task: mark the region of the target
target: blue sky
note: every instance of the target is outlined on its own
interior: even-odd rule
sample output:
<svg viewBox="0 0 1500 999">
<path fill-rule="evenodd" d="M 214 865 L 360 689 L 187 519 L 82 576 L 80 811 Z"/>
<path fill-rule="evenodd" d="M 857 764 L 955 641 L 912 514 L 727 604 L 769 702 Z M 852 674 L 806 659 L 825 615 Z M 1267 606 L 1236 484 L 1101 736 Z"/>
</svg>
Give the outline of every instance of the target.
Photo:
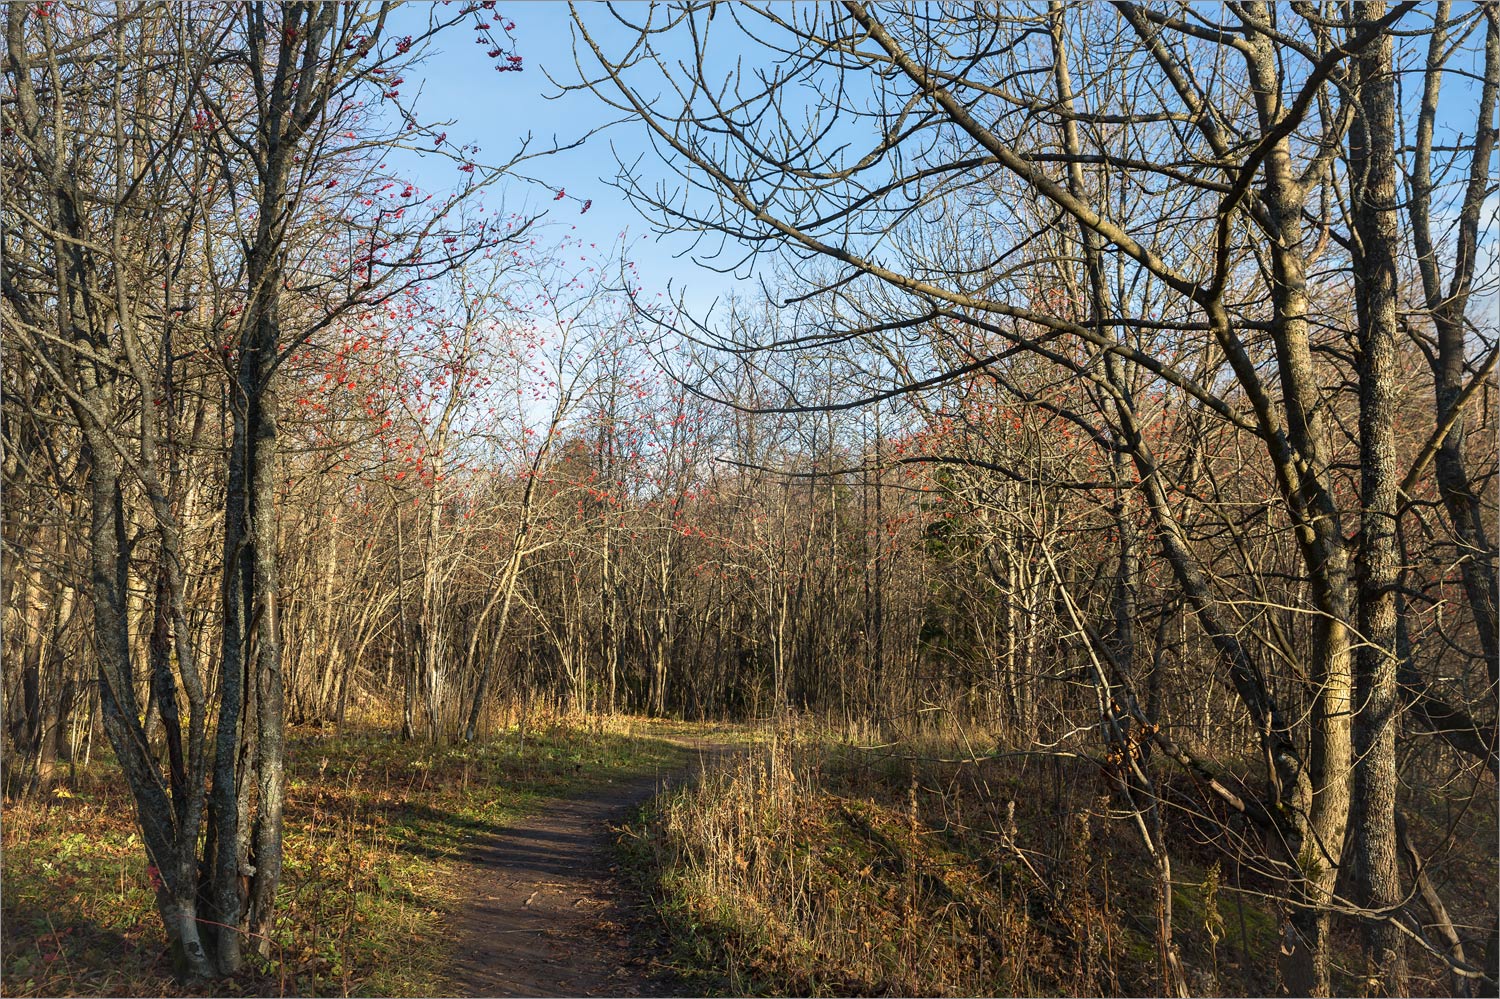
<svg viewBox="0 0 1500 999">
<path fill-rule="evenodd" d="M 617 114 L 588 92 L 560 93 L 547 74 L 562 83 L 577 83 L 570 12 L 565 2 L 501 2 L 495 14 L 515 23 L 516 52 L 524 58 L 524 73 L 494 73 L 494 63 L 465 27 L 457 27 L 438 39 L 423 63 L 407 74 L 403 94 L 421 93 L 417 109 L 422 121 L 452 120 L 447 130 L 453 143 L 478 142 L 480 163 L 495 164 L 509 159 L 529 134 L 533 150 L 574 142 L 595 129 L 603 128 L 580 147 L 526 163 L 486 201 L 497 209 L 503 193 L 505 210 L 522 213 L 543 212 L 561 235 L 573 235 L 602 247 L 617 245 L 622 232 L 633 236 L 631 255 L 649 299 L 668 287 L 684 293 L 691 313 L 699 319 L 732 291 L 756 297 L 760 290 L 753 278 L 728 276 L 694 262 L 693 238 L 684 234 L 654 235 L 651 226 L 610 183 L 617 171 L 617 158 L 634 164 L 648 186 L 666 174 L 638 121 L 611 123 Z M 458 178 L 453 162 L 441 156 L 403 162 L 403 170 L 425 190 L 437 192 L 452 186 Z M 1472 124 L 1473 94 L 1460 75 L 1446 80 L 1440 117 L 1455 107 L 1460 118 L 1457 128 Z M 624 40 L 609 11 L 602 6 L 593 13 L 583 7 L 588 27 L 611 49 Z M 397 36 L 425 28 L 431 9 L 420 3 L 397 9 L 391 31 Z M 1496 239 L 1488 232 L 1484 250 L 1493 256 Z M 643 11 L 643 5 L 625 4 L 628 16 Z M 710 253 L 718 244 L 707 240 L 697 251 Z M 583 200 L 592 201 L 588 213 L 579 213 Z M 556 190 L 565 190 L 568 197 L 554 202 Z"/>
<path fill-rule="evenodd" d="M 422 64 L 405 73 L 404 94 L 418 94 L 417 112 L 422 121 L 452 120 L 446 129 L 453 144 L 479 143 L 479 163 L 492 164 L 509 160 L 529 133 L 532 151 L 573 142 L 616 118 L 611 109 L 587 92 L 560 93 L 547 74 L 564 83 L 578 80 L 572 48 L 571 19 L 567 5 L 559 2 L 509 2 L 495 12 L 516 24 L 513 36 L 526 69 L 519 73 L 497 73 L 484 45 L 476 45 L 471 33 L 459 27 L 439 37 Z M 713 302 L 744 282 L 701 266 L 682 254 L 691 252 L 692 239 L 679 233 L 656 237 L 651 226 L 609 182 L 617 172 L 616 154 L 628 161 L 639 159 L 639 170 L 648 176 L 662 169 L 638 122 L 622 122 L 593 135 L 581 147 L 529 162 L 485 201 L 517 213 L 546 212 L 546 222 L 602 248 L 617 244 L 622 232 L 647 239 L 634 242 L 631 255 L 649 297 L 667 288 L 685 292 L 690 311 L 701 318 Z M 459 178 L 452 160 L 431 156 L 402 163 L 402 171 L 424 189 L 435 193 L 452 187 Z M 429 11 L 422 5 L 398 8 L 390 30 L 393 35 L 412 34 L 426 26 Z M 590 31 L 612 19 L 601 9 L 599 18 L 590 20 Z M 557 189 L 567 191 L 565 200 L 553 200 Z M 593 202 L 586 214 L 580 211 L 584 199 Z"/>
</svg>

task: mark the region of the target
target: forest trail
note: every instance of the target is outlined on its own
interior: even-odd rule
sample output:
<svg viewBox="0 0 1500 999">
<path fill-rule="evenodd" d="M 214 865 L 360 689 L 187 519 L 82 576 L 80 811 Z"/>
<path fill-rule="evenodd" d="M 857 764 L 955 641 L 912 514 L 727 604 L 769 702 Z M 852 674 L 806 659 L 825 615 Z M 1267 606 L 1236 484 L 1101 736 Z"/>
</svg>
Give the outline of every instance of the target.
<svg viewBox="0 0 1500 999">
<path fill-rule="evenodd" d="M 611 827 L 625 820 L 633 809 L 668 785 L 693 779 L 725 752 L 728 746 L 694 742 L 701 755 L 686 768 L 598 785 L 568 797 L 552 800 L 531 816 L 472 845 L 464 854 L 467 902 L 451 922 L 456 944 L 450 978 L 455 994 L 475 996 L 659 996 L 684 994 L 672 974 L 641 949 L 633 925 L 640 917 L 638 896 L 619 869 Z"/>
</svg>

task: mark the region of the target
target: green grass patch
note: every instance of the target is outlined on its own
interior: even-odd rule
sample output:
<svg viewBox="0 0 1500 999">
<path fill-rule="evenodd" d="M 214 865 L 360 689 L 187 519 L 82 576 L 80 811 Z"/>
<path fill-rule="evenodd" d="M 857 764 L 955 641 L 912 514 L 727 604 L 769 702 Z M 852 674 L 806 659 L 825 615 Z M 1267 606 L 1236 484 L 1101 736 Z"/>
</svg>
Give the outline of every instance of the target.
<svg viewBox="0 0 1500 999">
<path fill-rule="evenodd" d="M 445 747 L 403 742 L 374 730 L 332 736 L 294 732 L 289 742 L 284 871 L 270 963 L 230 981 L 213 983 L 196 994 L 441 995 L 451 940 L 444 936 L 445 917 L 460 904 L 457 853 L 474 839 L 497 831 L 550 798 L 585 792 L 592 784 L 681 768 L 695 755 L 682 741 L 704 735 L 706 728 L 631 719 L 590 719 L 506 732 L 486 742 Z M 0 978 L 6 995 L 191 995 L 173 980 L 128 791 L 111 761 L 96 761 L 53 795 L 7 801 L 3 825 L 3 930 Z"/>
</svg>

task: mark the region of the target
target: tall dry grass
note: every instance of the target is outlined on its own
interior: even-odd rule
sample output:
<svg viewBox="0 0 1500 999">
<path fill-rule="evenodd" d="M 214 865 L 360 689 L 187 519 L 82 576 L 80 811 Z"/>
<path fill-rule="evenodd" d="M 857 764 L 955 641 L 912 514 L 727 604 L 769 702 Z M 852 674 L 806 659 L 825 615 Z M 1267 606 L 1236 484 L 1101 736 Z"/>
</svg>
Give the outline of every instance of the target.
<svg viewBox="0 0 1500 999">
<path fill-rule="evenodd" d="M 1061 846 L 1031 851 L 1018 843 L 1014 806 L 1007 821 L 951 794 L 938 806 L 923 770 L 898 760 L 856 763 L 811 737 L 775 737 L 763 752 L 743 753 L 698 783 L 662 800 L 630 834 L 634 852 L 647 870 L 688 968 L 715 969 L 706 985 L 735 994 L 875 995 L 1098 994 L 1138 985 L 1138 974 L 1122 980 L 1116 969 L 1129 956 L 1151 960 L 1147 941 L 1118 927 L 1087 811 L 1078 812 L 1060 828 Z M 968 806 L 975 827 L 954 815 Z"/>
</svg>

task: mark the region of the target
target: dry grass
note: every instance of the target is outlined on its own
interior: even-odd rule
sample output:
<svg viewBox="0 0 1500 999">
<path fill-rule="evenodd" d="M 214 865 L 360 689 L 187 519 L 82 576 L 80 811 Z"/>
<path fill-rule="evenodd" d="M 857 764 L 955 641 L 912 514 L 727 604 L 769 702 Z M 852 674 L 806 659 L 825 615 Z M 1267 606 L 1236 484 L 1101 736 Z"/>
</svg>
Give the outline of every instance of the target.
<svg viewBox="0 0 1500 999">
<path fill-rule="evenodd" d="M 1116 812 L 1108 779 L 1088 760 L 972 754 L 977 742 L 992 752 L 994 744 L 968 732 L 927 730 L 898 741 L 863 732 L 875 750 L 813 735 L 775 737 L 764 752 L 744 756 L 648 809 L 624 840 L 678 945 L 677 962 L 703 990 L 727 994 L 880 995 L 1160 995 L 1164 987 L 1156 936 L 1157 895 L 1133 825 Z M 1280 994 L 1275 964 L 1280 919 L 1269 896 L 1276 887 L 1256 881 L 1199 838 L 1193 822 L 1179 814 L 1168 825 L 1173 858 L 1174 933 L 1193 994 Z M 1358 991 L 1359 947 L 1352 927 L 1343 927 L 1336 941 L 1335 982 L 1340 992 Z M 1447 986 L 1435 963 L 1416 959 L 1411 994 L 1443 994 Z"/>
<path fill-rule="evenodd" d="M 658 806 L 635 832 L 636 852 L 657 874 L 656 884 L 671 924 L 685 948 L 685 963 L 710 975 L 702 983 L 732 994 L 876 995 L 1084 994 L 1150 989 L 1139 971 L 1123 978 L 1115 968 L 1147 946 L 1111 914 L 1109 849 L 1096 841 L 1085 810 L 1067 818 L 1058 830 L 1067 843 L 1061 869 L 997 842 L 1010 837 L 1002 824 L 988 823 L 993 847 L 976 856 L 965 836 L 981 827 L 933 822 L 934 795 L 919 770 L 908 768 L 905 781 L 873 766 L 861 769 L 809 742 L 776 740 L 767 753 L 746 756 Z M 1044 865 L 1056 880 L 1049 884 L 1039 873 Z M 962 800 L 948 795 L 949 808 Z"/>
</svg>

